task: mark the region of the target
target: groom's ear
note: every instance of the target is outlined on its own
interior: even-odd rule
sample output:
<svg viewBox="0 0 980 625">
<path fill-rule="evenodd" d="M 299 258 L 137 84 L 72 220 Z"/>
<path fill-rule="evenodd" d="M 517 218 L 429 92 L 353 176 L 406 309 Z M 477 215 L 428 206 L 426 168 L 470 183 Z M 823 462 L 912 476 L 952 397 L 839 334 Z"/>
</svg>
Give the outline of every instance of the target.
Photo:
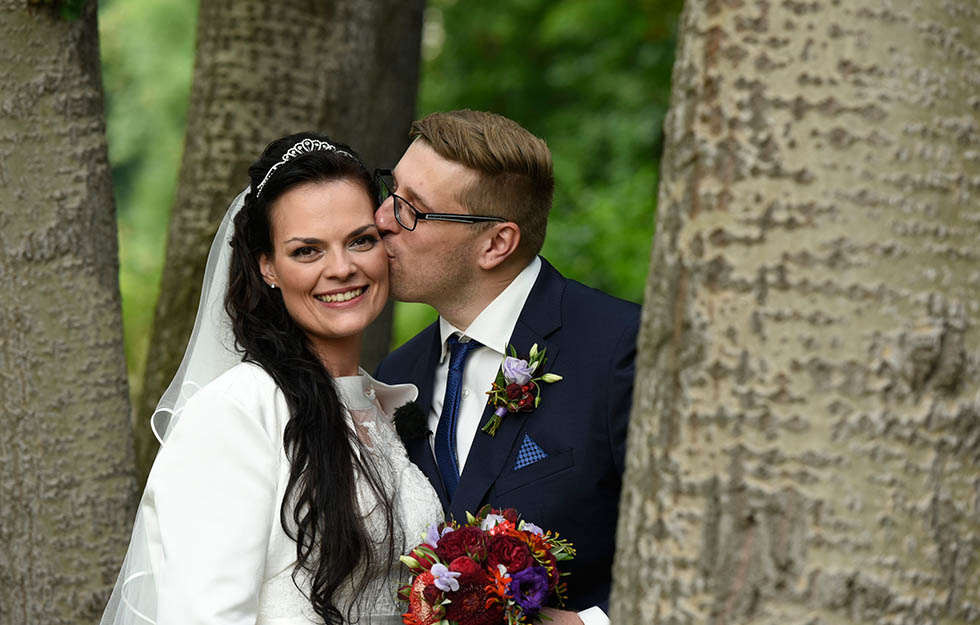
<svg viewBox="0 0 980 625">
<path fill-rule="evenodd" d="M 516 223 L 510 222 L 494 223 L 481 239 L 480 247 L 478 251 L 478 263 L 483 270 L 490 270 L 496 268 L 512 256 L 517 249 L 521 238 L 520 228 Z"/>
<path fill-rule="evenodd" d="M 264 280 L 269 286 L 273 286 L 277 285 L 277 280 L 273 265 L 271 260 L 267 254 L 261 254 L 258 259 L 259 268 Z"/>
</svg>

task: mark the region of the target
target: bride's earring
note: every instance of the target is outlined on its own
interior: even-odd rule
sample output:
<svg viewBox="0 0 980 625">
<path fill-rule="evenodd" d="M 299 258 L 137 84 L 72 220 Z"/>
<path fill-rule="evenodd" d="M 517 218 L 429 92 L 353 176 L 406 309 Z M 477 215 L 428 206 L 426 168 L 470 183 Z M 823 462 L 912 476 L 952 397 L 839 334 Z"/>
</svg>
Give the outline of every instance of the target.
<svg viewBox="0 0 980 625">
<path fill-rule="evenodd" d="M 269 283 L 269 287 L 272 289 L 276 289 L 277 288 L 275 283 Z"/>
</svg>

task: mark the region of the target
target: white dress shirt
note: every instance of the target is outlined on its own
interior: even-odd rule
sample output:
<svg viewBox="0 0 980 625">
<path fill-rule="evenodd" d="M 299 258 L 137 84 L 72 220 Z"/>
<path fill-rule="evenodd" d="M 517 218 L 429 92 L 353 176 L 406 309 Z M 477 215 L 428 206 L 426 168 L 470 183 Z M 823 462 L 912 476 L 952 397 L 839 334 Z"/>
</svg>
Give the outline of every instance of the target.
<svg viewBox="0 0 980 625">
<path fill-rule="evenodd" d="M 496 298 L 464 329 L 457 328 L 440 316 L 439 321 L 442 352 L 434 374 L 432 401 L 428 417 L 429 432 L 436 433 L 446 391 L 449 362 L 447 340 L 453 334 L 460 335 L 461 341 L 476 340 L 483 345 L 469 352 L 464 368 L 459 410 L 457 417 L 456 446 L 458 465 L 462 473 L 488 399 L 487 394 L 507 353 L 508 343 L 528 297 L 541 269 L 541 260 L 536 256 Z M 608 617 L 598 606 L 577 613 L 585 625 L 609 625 Z M 430 434 L 430 449 L 434 443 L 434 434 Z"/>
<path fill-rule="evenodd" d="M 483 344 L 468 354 L 463 375 L 456 435 L 458 464 L 462 472 L 488 398 L 486 394 L 490 387 L 505 356 L 508 342 L 528 296 L 540 270 L 541 262 L 536 256 L 497 297 L 481 312 L 465 330 L 458 329 L 443 318 L 439 318 L 442 351 L 439 363 L 435 371 L 431 410 L 428 419 L 429 432 L 436 431 L 443 404 L 447 382 L 449 362 L 447 340 L 453 334 L 459 334 L 463 341 L 473 339 Z M 430 436 L 430 445 L 435 437 Z"/>
</svg>

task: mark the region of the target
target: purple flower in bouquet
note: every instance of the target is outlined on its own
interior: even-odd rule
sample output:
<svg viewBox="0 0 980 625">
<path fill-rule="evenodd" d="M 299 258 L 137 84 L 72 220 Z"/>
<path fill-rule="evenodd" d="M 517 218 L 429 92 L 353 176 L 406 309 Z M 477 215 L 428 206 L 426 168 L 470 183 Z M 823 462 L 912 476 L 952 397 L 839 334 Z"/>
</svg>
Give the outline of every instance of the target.
<svg viewBox="0 0 980 625">
<path fill-rule="evenodd" d="M 434 585 L 444 592 L 455 591 L 459 590 L 460 585 L 457 579 L 462 573 L 451 571 L 443 564 L 437 563 L 431 567 L 430 572 L 434 578 Z"/>
<path fill-rule="evenodd" d="M 425 543 L 429 545 L 434 548 L 437 547 L 440 536 L 437 526 L 431 525 L 427 528 Z"/>
<path fill-rule="evenodd" d="M 544 532 L 542 528 L 533 523 L 523 521 L 520 528 L 522 530 L 538 536 L 543 536 Z"/>
<path fill-rule="evenodd" d="M 453 527 L 444 527 L 440 533 L 437 525 L 430 525 L 427 530 L 425 542 L 427 544 L 434 548 L 436 548 L 441 537 L 453 531 Z"/>
<path fill-rule="evenodd" d="M 506 520 L 503 516 L 496 514 L 491 514 L 487 515 L 481 523 L 481 530 L 488 531 L 497 525 L 502 523 Z"/>
<path fill-rule="evenodd" d="M 533 566 L 512 574 L 509 589 L 509 593 L 513 599 L 523 610 L 526 615 L 533 616 L 543 607 L 548 598 L 549 591 L 548 576 L 547 570 L 540 566 Z"/>
<path fill-rule="evenodd" d="M 502 366 L 502 372 L 505 379 L 508 383 L 522 385 L 527 383 L 531 378 L 534 372 L 535 366 L 529 364 L 527 360 L 519 359 L 508 355 L 504 360 Z"/>
</svg>

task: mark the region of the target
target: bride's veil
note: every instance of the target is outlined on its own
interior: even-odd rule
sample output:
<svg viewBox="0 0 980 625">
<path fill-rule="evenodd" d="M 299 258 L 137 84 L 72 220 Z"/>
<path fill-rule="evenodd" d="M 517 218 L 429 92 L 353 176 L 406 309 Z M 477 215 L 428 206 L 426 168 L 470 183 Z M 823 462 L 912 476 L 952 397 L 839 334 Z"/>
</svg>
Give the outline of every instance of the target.
<svg viewBox="0 0 980 625">
<path fill-rule="evenodd" d="M 202 387 L 241 361 L 242 353 L 236 349 L 229 318 L 224 307 L 224 298 L 227 290 L 231 255 L 231 241 L 234 230 L 234 218 L 243 205 L 248 191 L 247 187 L 234 200 L 224 216 L 211 245 L 203 280 L 201 296 L 193 330 L 181 363 L 173 379 L 159 401 L 150 421 L 151 429 L 159 441 L 163 443 L 179 418 L 188 399 Z"/>
<path fill-rule="evenodd" d="M 241 361 L 242 353 L 236 348 L 229 318 L 224 308 L 224 299 L 227 289 L 232 248 L 230 244 L 234 230 L 234 218 L 243 205 L 249 189 L 245 188 L 233 201 L 222 220 L 212 243 L 207 262 L 196 320 L 183 358 L 175 376 L 158 403 L 149 423 L 155 435 L 163 445 L 179 419 L 188 400 L 202 387 Z M 150 625 L 156 623 L 157 595 L 153 577 L 154 563 L 160 561 L 158 541 L 150 541 L 149 536 L 158 536 L 159 528 L 138 511 L 126 557 L 102 618 L 100 625 Z"/>
</svg>

